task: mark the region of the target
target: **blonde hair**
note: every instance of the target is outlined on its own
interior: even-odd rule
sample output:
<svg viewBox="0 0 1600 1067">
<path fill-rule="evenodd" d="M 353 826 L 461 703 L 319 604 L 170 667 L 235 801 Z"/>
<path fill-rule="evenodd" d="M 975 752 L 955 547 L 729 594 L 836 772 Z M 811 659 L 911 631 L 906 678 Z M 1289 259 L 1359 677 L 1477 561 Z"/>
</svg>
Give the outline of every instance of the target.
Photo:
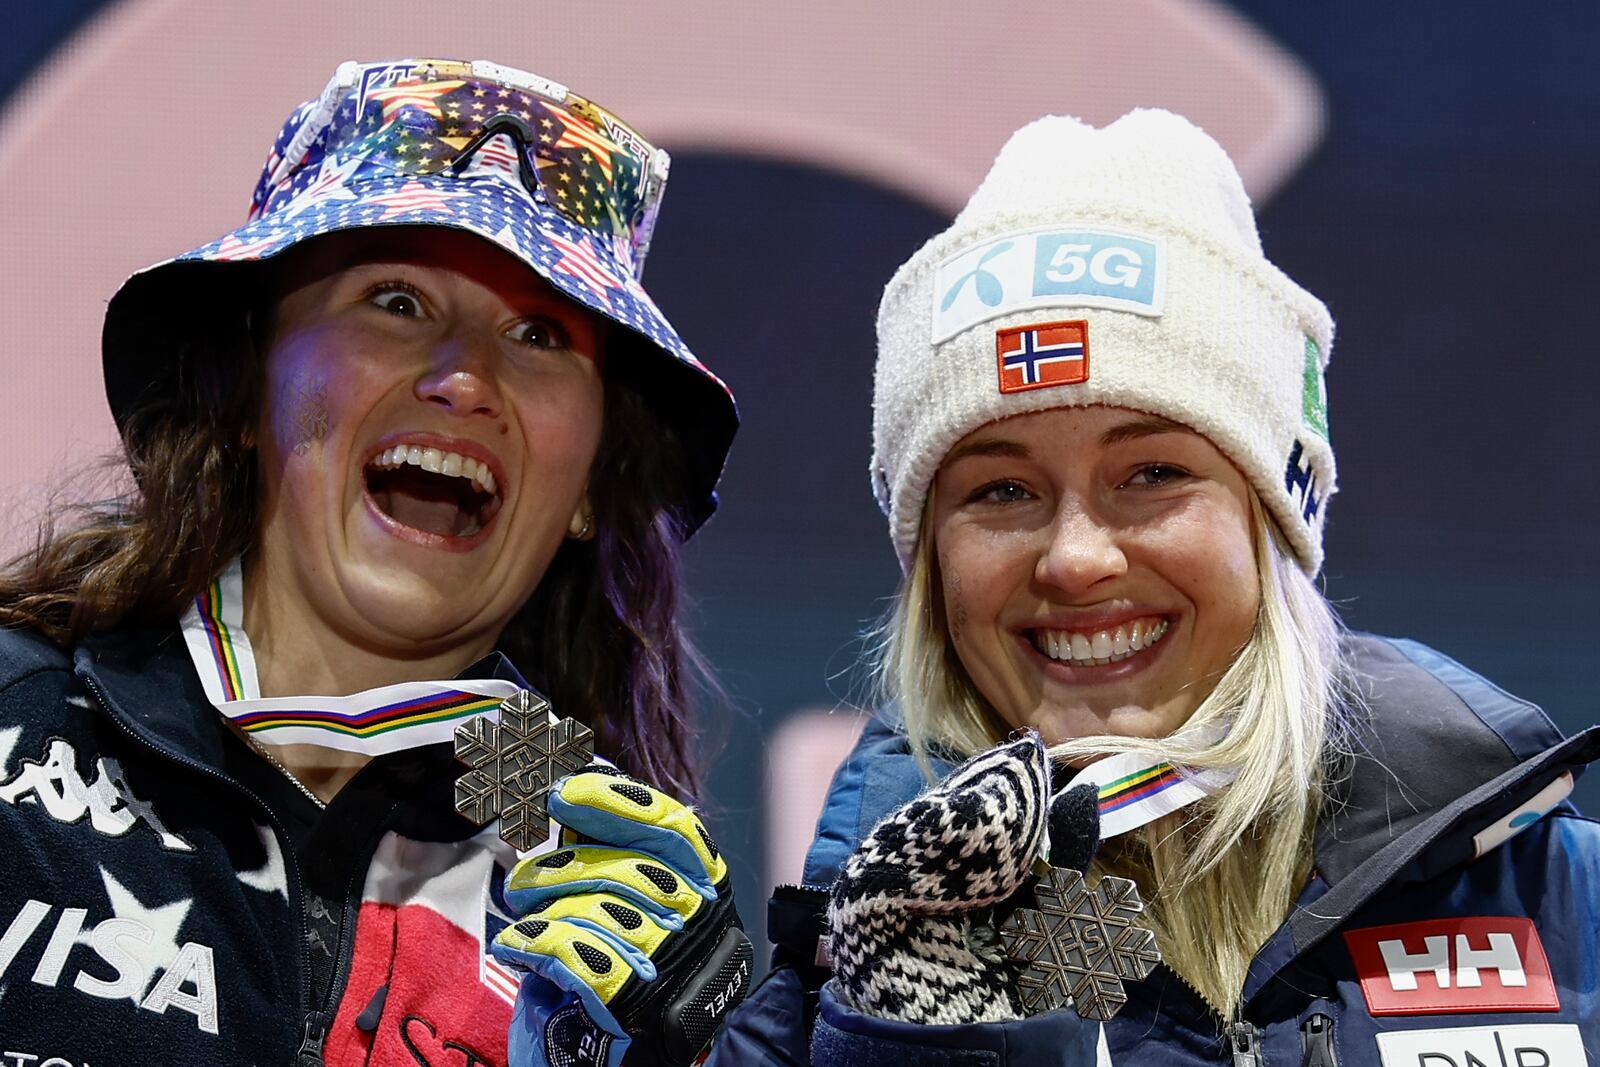
<svg viewBox="0 0 1600 1067">
<path fill-rule="evenodd" d="M 1226 1018 L 1236 1010 L 1251 958 L 1287 917 L 1310 870 L 1312 838 L 1332 760 L 1345 749 L 1343 722 L 1355 705 L 1342 654 L 1342 626 L 1322 593 L 1299 566 L 1288 544 L 1254 492 L 1250 494 L 1261 601 L 1252 634 L 1185 725 L 1191 728 L 1166 738 L 1100 736 L 1071 739 L 1051 747 L 1052 759 L 1072 761 L 1131 751 L 1197 770 L 1219 769 L 1233 774 L 1230 784 L 1182 810 L 1105 843 L 1095 862 L 1096 872 L 1134 878 L 1147 900 L 1146 921 L 1155 931 L 1168 965 Z M 882 637 L 879 683 L 883 697 L 900 701 L 911 749 L 930 778 L 932 753 L 964 758 L 994 746 L 1010 729 L 979 694 L 958 659 L 947 626 L 930 526 L 924 521 L 914 562 Z"/>
</svg>

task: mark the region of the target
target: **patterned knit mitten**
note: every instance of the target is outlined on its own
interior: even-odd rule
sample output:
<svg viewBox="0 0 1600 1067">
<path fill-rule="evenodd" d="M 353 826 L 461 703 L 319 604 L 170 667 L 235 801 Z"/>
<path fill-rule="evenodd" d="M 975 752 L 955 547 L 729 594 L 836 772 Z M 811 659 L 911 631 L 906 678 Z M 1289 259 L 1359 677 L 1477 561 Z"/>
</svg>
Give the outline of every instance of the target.
<svg viewBox="0 0 1600 1067">
<path fill-rule="evenodd" d="M 1049 802 L 1049 765 L 1039 736 L 1030 733 L 1025 739 L 1000 746 L 965 763 L 937 787 L 885 816 L 848 859 L 830 899 L 828 945 L 839 990 L 855 1009 L 876 1017 L 924 1024 L 972 1023 L 1019 1019 L 1023 1014 L 1012 974 L 991 922 L 972 913 L 1005 901 L 1021 887 L 1042 850 Z"/>
</svg>

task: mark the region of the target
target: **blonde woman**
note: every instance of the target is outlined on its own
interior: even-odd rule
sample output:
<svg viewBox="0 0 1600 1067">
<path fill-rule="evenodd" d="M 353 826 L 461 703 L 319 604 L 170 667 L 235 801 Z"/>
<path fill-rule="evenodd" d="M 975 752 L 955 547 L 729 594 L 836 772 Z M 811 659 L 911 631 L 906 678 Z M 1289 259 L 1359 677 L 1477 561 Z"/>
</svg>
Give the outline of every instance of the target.
<svg viewBox="0 0 1600 1067">
<path fill-rule="evenodd" d="M 1600 835 L 1562 799 L 1600 748 L 1596 730 L 1565 741 L 1543 714 L 1421 644 L 1346 633 L 1315 583 L 1335 469 L 1323 382 L 1333 331 L 1326 308 L 1264 259 L 1247 198 L 1230 160 L 1206 134 L 1169 112 L 1137 111 L 1103 129 L 1047 117 L 1017 132 L 954 225 L 923 248 L 890 281 L 880 312 L 872 474 L 906 578 L 881 651 L 886 703 L 834 780 L 802 886 L 781 888 L 774 900 L 775 970 L 736 1017 L 720 1051 L 788 1063 L 977 1064 L 1581 1064 L 1599 1041 Z M 1134 880 L 1163 961 L 1142 979 L 1077 988 L 1081 1008 L 1128 999 L 1103 1025 L 1025 1001 L 994 924 L 1030 894 L 1044 851 L 1059 863 Z M 1118 952 L 1086 950 L 1111 970 Z"/>
</svg>

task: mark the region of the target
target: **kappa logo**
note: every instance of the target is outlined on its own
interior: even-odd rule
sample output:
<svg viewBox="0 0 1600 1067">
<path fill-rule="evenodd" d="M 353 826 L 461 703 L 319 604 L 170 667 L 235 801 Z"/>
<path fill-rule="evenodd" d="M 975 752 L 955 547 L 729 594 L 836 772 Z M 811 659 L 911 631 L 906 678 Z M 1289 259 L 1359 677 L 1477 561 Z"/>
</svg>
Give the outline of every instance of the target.
<svg viewBox="0 0 1600 1067">
<path fill-rule="evenodd" d="M 1558 995 L 1540 939 L 1531 919 L 1511 917 L 1475 917 L 1433 920 L 1348 931 L 1343 934 L 1356 967 L 1370 1012 L 1376 1016 L 1473 1012 L 1560 1011 Z"/>
<path fill-rule="evenodd" d="M 1517 1025 L 1470 1027 L 1385 1032 L 1375 1035 L 1383 1067 L 1587 1067 L 1588 1062 L 1579 1028 L 1574 1024 L 1521 1024 Z"/>
<path fill-rule="evenodd" d="M 1158 318 L 1163 312 L 1165 285 L 1164 241 L 1160 237 L 1099 230 L 1062 230 L 1050 228 L 996 236 L 947 258 L 934 270 L 932 342 L 938 344 L 973 325 L 1001 315 L 1032 308 L 1105 307 Z"/>
<path fill-rule="evenodd" d="M 134 795 L 118 762 L 110 756 L 96 759 L 96 778 L 87 783 L 77 770 L 77 755 L 69 741 L 55 737 L 50 740 L 42 761 L 23 760 L 19 773 L 0 784 L 0 800 L 15 806 L 36 805 L 51 817 L 64 824 L 76 824 L 88 816 L 92 828 L 105 836 L 121 837 L 142 822 L 159 837 L 163 849 L 190 853 L 195 846 L 167 829 L 149 804 Z M 21 731 L 15 728 L 0 732 L 0 774 L 9 765 L 9 753 Z"/>
</svg>

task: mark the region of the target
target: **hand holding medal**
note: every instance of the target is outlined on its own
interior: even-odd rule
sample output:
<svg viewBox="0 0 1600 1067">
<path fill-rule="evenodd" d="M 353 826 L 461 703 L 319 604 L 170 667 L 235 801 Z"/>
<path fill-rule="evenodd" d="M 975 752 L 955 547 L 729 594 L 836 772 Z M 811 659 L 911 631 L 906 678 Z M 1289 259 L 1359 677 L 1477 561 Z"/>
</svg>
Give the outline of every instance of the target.
<svg viewBox="0 0 1600 1067">
<path fill-rule="evenodd" d="M 1073 787 L 1051 797 L 1047 756 L 1037 735 L 1031 735 L 970 759 L 935 788 L 886 816 L 849 859 L 830 896 L 828 945 L 842 999 L 867 1015 L 925 1024 L 955 1024 L 1013 1019 L 1072 1006 L 1086 1020 L 1110 1019 L 1127 999 L 1121 983 L 1145 978 L 1160 960 L 1152 932 L 1133 925 L 1143 906 L 1133 882 L 1105 876 L 1090 889 L 1083 875 L 1095 851 L 1106 806 L 1123 807 L 1123 791 L 1081 771 Z M 1021 900 L 996 929 L 991 919 Z"/>
<path fill-rule="evenodd" d="M 502 930 L 491 947 L 496 960 L 527 972 L 519 990 L 508 1047 L 513 1067 L 579 1064 L 614 1067 L 631 1048 L 630 1062 L 670 1067 L 691 1062 L 705 1050 L 726 1016 L 748 993 L 754 953 L 737 917 L 726 863 L 693 808 L 592 758 L 593 734 L 575 721 L 556 717 L 540 695 L 523 691 L 502 703 L 498 725 L 480 717 L 457 728 L 456 755 L 472 768 L 457 781 L 457 810 L 480 825 L 499 814 L 501 838 L 523 853 L 545 841 L 553 824 L 563 827 L 558 848 L 519 861 L 506 879 L 505 900 L 522 918 Z"/>
</svg>

